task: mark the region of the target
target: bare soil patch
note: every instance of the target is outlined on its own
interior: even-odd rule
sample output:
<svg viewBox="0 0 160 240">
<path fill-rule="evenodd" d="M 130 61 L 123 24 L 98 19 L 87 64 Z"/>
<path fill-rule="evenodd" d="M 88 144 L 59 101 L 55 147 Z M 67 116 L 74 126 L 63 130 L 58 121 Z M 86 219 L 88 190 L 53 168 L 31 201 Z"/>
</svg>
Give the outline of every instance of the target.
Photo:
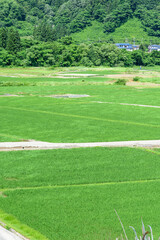
<svg viewBox="0 0 160 240">
<path fill-rule="evenodd" d="M 58 98 L 77 98 L 90 97 L 90 95 L 88 95 L 82 94 L 84 95 L 76 94 L 65 94 L 61 95 L 49 95 L 44 97 Z"/>
<path fill-rule="evenodd" d="M 4 95 L 0 95 L 0 97 L 20 97 L 20 95 L 10 94 L 2 94 Z"/>
<path fill-rule="evenodd" d="M 131 80 L 138 75 L 138 77 L 143 78 L 149 78 L 154 77 L 150 75 L 146 75 L 142 74 L 144 75 L 140 74 L 126 74 L 122 73 L 124 74 L 111 74 L 113 75 L 109 74 L 111 75 L 105 75 L 101 77 L 112 78 L 119 79 L 120 78 L 124 78 L 130 80 Z"/>
<path fill-rule="evenodd" d="M 0 197 L 6 198 L 8 196 L 6 195 L 2 192 L 0 192 Z"/>
<path fill-rule="evenodd" d="M 87 73 L 81 74 L 83 73 L 80 74 L 76 73 L 72 73 L 68 74 L 64 73 L 66 74 L 59 74 L 61 77 L 61 75 L 64 76 L 72 76 L 70 77 L 74 76 L 83 77 L 98 76 L 98 74 L 85 74 Z"/>
<path fill-rule="evenodd" d="M 159 87 L 160 85 L 160 84 L 153 83 L 149 82 L 139 82 L 129 81 L 125 84 L 128 86 L 139 87 L 147 87 L 145 86 L 150 87 Z"/>
<path fill-rule="evenodd" d="M 76 78 L 80 78 L 78 76 L 74 76 L 70 77 L 71 76 L 58 75 L 60 76 L 57 75 L 55 76 L 47 76 L 45 77 L 54 78 L 67 79 Z"/>
<path fill-rule="evenodd" d="M 18 179 L 16 178 L 5 178 L 5 180 L 10 181 L 18 181 Z"/>
</svg>

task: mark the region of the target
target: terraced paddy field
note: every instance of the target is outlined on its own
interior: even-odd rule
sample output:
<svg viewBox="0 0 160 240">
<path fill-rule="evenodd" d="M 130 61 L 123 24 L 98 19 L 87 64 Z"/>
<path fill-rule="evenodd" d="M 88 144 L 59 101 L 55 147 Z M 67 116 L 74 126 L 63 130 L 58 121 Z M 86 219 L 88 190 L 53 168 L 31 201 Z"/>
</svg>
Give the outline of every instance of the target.
<svg viewBox="0 0 160 240">
<path fill-rule="evenodd" d="M 152 225 L 155 240 L 160 235 L 159 214 L 160 176 L 159 149 L 133 148 L 99 148 L 60 149 L 52 150 L 0 152 L 0 220 L 23 234 L 30 239 L 72 240 L 93 239 L 117 239 L 123 232 L 114 210 L 116 209 L 121 218 L 126 230 L 129 239 L 134 239 L 134 234 L 129 226 L 135 227 L 139 236 L 141 232 L 141 216 L 146 225 Z M 0 102 L 1 122 L 0 141 L 5 142 L 33 140 L 59 143 L 98 142 L 140 140 L 160 140 L 160 105 L 159 101 L 160 87 L 156 84 L 159 80 L 159 69 L 145 69 L 144 74 L 137 69 L 114 68 L 110 69 L 103 68 L 87 69 L 83 68 L 57 69 L 24 69 L 25 77 L 22 69 L 3 69 L 0 79 Z M 128 82 L 132 82 L 133 76 L 141 76 L 140 81 L 134 86 L 122 86 L 114 84 L 117 75 L 121 78 L 127 76 Z M 139 82 L 145 83 L 139 87 Z"/>
</svg>

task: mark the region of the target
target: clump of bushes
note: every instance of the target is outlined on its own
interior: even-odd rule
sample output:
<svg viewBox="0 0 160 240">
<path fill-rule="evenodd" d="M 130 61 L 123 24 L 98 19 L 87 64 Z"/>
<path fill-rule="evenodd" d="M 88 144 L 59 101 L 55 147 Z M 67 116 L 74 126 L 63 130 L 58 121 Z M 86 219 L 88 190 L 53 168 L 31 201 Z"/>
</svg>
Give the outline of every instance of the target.
<svg viewBox="0 0 160 240">
<path fill-rule="evenodd" d="M 117 85 L 126 85 L 127 80 L 125 79 L 119 79 L 114 83 Z"/>
<path fill-rule="evenodd" d="M 137 76 L 133 78 L 133 81 L 139 81 L 140 79 L 141 78 Z"/>
</svg>

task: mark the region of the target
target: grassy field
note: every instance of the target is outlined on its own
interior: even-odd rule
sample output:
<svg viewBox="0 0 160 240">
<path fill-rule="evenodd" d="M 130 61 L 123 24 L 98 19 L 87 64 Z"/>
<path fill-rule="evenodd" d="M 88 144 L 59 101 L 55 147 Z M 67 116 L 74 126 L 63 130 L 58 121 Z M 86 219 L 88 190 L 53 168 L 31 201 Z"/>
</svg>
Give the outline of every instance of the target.
<svg viewBox="0 0 160 240">
<path fill-rule="evenodd" d="M 129 239 L 133 239 L 134 235 L 129 226 L 135 227 L 139 235 L 141 234 L 141 215 L 145 224 L 152 226 L 155 239 L 160 235 L 159 229 L 159 191 L 160 177 L 159 173 L 160 167 L 159 159 L 160 151 L 156 149 L 110 148 L 87 148 L 85 149 L 72 149 L 6 152 L 0 152 L 0 220 L 32 239 L 69 240 L 114 239 L 121 236 L 122 230 L 114 210 L 117 210 L 124 224 Z M 112 68 L 60 68 L 56 69 L 46 68 L 0 68 L 0 100 L 1 124 L 0 141 L 22 141 L 30 139 L 52 142 L 92 142 L 134 140 L 154 140 L 159 139 L 160 127 L 160 107 L 159 100 L 160 86 L 154 84 L 159 82 L 159 67 L 147 68 L 142 71 L 138 69 Z M 122 86 L 113 84 L 117 77 L 122 78 L 129 75 L 128 81 L 132 82 L 133 76 L 140 76 L 140 81 L 133 86 Z M 53 98 L 48 95 L 63 95 L 66 94 L 86 94 L 90 97 L 80 98 Z M 86 74 L 96 74 L 91 77 Z M 16 95 L 18 96 L 9 96 L 5 94 Z M 69 76 L 65 74 L 74 74 Z"/>
</svg>

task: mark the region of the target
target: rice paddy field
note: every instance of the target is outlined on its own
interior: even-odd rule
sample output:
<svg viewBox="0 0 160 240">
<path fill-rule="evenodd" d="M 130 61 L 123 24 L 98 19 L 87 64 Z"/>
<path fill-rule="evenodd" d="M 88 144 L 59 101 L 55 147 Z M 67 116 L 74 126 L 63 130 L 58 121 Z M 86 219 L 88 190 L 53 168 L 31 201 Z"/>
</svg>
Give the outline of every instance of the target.
<svg viewBox="0 0 160 240">
<path fill-rule="evenodd" d="M 160 235 L 160 225 L 159 221 L 160 209 L 160 150 L 143 148 L 105 148 L 98 147 L 94 148 L 60 149 L 51 150 L 19 151 L 0 151 L 0 220 L 30 239 L 41 240 L 101 240 L 121 238 L 123 231 L 114 210 L 115 208 L 122 221 L 129 239 L 134 239 L 134 232 L 128 226 L 132 226 L 136 229 L 138 236 L 142 235 L 141 230 L 141 216 L 145 225 L 151 225 L 156 240 Z M 0 142 L 8 142 L 33 140 L 56 143 L 75 143 L 144 140 L 160 140 L 160 67 L 155 67 L 142 69 L 136 68 L 107 68 L 103 67 L 91 68 L 76 67 L 78 68 L 0 68 Z M 118 85 L 114 83 L 119 79 L 126 79 L 126 85 Z M 133 78 L 138 76 L 139 80 L 135 82 Z"/>
</svg>

